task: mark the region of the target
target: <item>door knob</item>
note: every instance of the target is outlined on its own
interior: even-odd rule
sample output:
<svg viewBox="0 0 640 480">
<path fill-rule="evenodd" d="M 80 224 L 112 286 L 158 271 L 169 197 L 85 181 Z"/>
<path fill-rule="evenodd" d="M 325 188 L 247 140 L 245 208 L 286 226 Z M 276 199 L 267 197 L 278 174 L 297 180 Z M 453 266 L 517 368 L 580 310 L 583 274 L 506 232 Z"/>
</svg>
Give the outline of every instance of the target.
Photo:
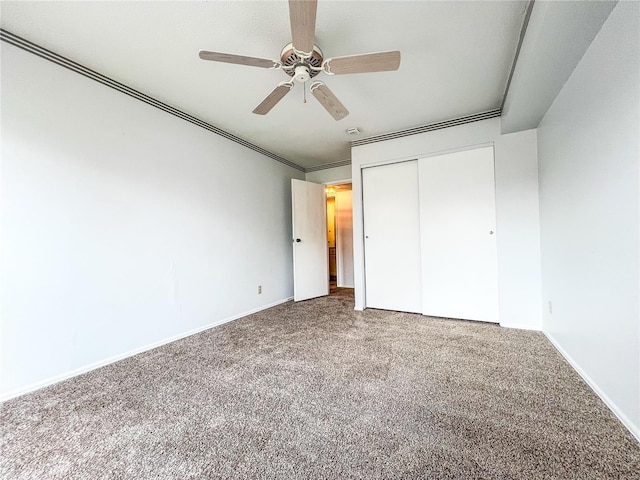
<svg viewBox="0 0 640 480">
<path fill-rule="evenodd" d="M 296 243 L 300 243 L 301 241 L 301 239 L 297 238 L 295 239 Z"/>
</svg>

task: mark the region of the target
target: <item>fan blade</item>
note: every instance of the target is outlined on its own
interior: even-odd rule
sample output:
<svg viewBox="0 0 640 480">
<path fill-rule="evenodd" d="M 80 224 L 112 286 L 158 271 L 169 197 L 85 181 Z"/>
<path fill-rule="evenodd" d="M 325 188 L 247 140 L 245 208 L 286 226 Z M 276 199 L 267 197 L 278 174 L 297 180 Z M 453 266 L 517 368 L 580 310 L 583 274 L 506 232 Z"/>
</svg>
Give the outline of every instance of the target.
<svg viewBox="0 0 640 480">
<path fill-rule="evenodd" d="M 289 0 L 289 8 L 292 39 L 293 46 L 296 51 L 311 55 L 313 49 L 315 38 L 315 31 L 317 4 L 317 0 Z"/>
<path fill-rule="evenodd" d="M 341 74 L 364 73 L 387 71 L 393 71 L 399 69 L 401 55 L 399 51 L 384 52 L 331 58 L 325 62 L 325 72 L 332 74 Z"/>
<path fill-rule="evenodd" d="M 199 53 L 199 57 L 204 60 L 214 61 L 228 63 L 265 68 L 275 68 L 278 64 L 271 60 L 259 58 L 243 56 L 225 53 L 214 52 L 202 50 Z"/>
<path fill-rule="evenodd" d="M 293 83 L 284 82 L 276 87 L 253 111 L 252 113 L 260 115 L 264 115 L 268 113 L 293 87 Z"/>
<path fill-rule="evenodd" d="M 344 106 L 324 83 L 320 82 L 314 82 L 310 87 L 311 92 L 322 105 L 332 116 L 336 120 L 340 120 L 350 114 Z"/>
</svg>

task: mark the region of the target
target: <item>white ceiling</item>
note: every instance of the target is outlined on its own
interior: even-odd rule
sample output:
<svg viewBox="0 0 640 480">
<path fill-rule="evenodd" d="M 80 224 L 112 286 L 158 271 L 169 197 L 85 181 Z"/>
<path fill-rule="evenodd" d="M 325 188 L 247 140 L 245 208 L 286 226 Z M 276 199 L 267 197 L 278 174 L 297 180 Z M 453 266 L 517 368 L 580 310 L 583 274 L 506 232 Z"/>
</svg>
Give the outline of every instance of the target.
<svg viewBox="0 0 640 480">
<path fill-rule="evenodd" d="M 326 58 L 379 51 L 401 50 L 401 68 L 395 72 L 335 76 L 319 75 L 351 113 L 337 123 L 310 94 L 305 105 L 299 84 L 265 117 L 250 113 L 279 82 L 289 78 L 280 70 L 271 70 L 199 60 L 198 51 L 203 49 L 278 60 L 282 47 L 291 40 L 287 1 L 81 2 L 1 2 L 2 28 L 86 66 L 307 168 L 350 159 L 350 140 L 410 128 L 499 108 L 515 53 L 527 2 L 523 1 L 318 1 L 316 40 Z M 346 128 L 357 125 L 362 133 L 359 137 L 347 136 Z"/>
<path fill-rule="evenodd" d="M 536 128 L 617 3 L 610 1 L 568 1 L 543 2 L 537 1 L 533 6 L 521 48 L 501 116 L 501 124 L 502 134 Z"/>
</svg>

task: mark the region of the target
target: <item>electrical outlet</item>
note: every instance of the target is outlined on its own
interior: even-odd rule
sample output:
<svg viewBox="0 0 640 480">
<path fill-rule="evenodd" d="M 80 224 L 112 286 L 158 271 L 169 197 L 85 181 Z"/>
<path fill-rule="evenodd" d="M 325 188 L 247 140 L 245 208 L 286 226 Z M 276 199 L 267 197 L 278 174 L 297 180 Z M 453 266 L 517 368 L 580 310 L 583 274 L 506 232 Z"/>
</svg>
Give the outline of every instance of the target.
<svg viewBox="0 0 640 480">
<path fill-rule="evenodd" d="M 552 311 L 552 302 L 550 301 L 548 301 L 548 308 L 549 314 L 550 314 L 554 313 Z"/>
<path fill-rule="evenodd" d="M 260 284 L 258 287 L 258 292 L 256 293 L 261 294 L 262 292 L 262 287 Z"/>
</svg>

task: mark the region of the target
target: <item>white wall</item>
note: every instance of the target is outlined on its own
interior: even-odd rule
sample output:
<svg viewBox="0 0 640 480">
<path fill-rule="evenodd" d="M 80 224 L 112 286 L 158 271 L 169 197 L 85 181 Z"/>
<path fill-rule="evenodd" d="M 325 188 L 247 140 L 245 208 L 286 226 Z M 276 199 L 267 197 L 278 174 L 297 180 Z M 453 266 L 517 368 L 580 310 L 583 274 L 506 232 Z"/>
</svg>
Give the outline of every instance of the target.
<svg viewBox="0 0 640 480">
<path fill-rule="evenodd" d="M 1 374 L 0 397 L 6 398 L 48 382 L 205 327 L 284 300 L 292 296 L 291 205 L 290 178 L 303 178 L 305 174 L 12 46 L 2 42 L 1 243 Z M 257 295 L 257 285 L 263 285 L 263 295 Z"/>
<path fill-rule="evenodd" d="M 530 17 L 502 111 L 501 120 L 502 133 L 509 133 L 537 127 L 546 112 L 616 4 L 616 1 L 539 1 L 533 3 Z"/>
<path fill-rule="evenodd" d="M 640 42 L 640 4 L 636 2 L 619 2 L 544 117 L 538 129 L 543 299 L 545 331 L 592 386 L 640 440 L 640 389 L 639 222 Z M 545 306 L 552 301 L 552 314 Z"/>
<path fill-rule="evenodd" d="M 500 136 L 496 142 L 496 168 L 495 173 L 496 187 L 498 263 L 501 323 L 506 326 L 529 328 L 538 330 L 542 328 L 541 312 L 540 236 L 538 189 L 537 133 L 535 129 Z M 519 318 L 524 318 L 521 325 Z"/>
<path fill-rule="evenodd" d="M 334 182 L 338 182 L 351 179 L 351 168 L 350 164 L 345 166 L 335 167 L 306 173 L 306 181 L 317 183 L 325 184 Z"/>
<path fill-rule="evenodd" d="M 364 287 L 364 263 L 362 234 L 361 168 L 365 165 L 418 158 L 439 153 L 494 143 L 495 153 L 498 260 L 498 277 L 501 326 L 536 329 L 541 329 L 539 231 L 537 169 L 535 130 L 505 135 L 500 135 L 500 120 L 496 118 L 416 135 L 354 147 L 352 153 L 353 213 L 354 241 L 354 273 L 356 300 L 356 309 L 365 308 Z"/>
</svg>

